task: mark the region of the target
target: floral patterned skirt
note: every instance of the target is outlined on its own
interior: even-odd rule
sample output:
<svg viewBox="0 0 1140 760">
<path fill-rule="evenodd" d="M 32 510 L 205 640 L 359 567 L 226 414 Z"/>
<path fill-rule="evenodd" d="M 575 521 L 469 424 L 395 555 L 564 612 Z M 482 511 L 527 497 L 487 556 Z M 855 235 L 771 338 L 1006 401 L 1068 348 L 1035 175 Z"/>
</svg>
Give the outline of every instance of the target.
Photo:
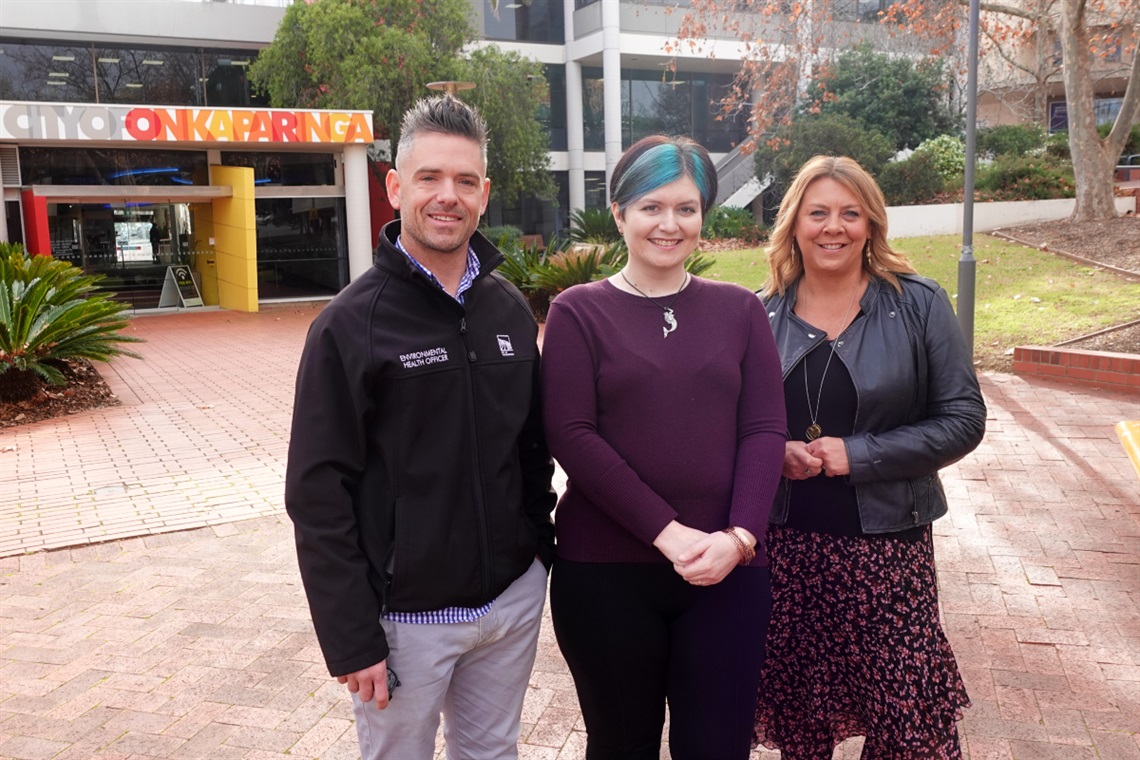
<svg viewBox="0 0 1140 760">
<path fill-rule="evenodd" d="M 768 532 L 773 608 L 767 643 L 767 657 L 758 697 L 755 740 L 769 748 L 780 748 L 785 758 L 830 758 L 832 749 L 847 738 L 865 735 L 864 758 L 960 758 L 955 723 L 970 704 L 950 646 L 939 623 L 935 566 L 930 531 L 919 541 L 827 535 L 772 525 Z"/>
</svg>

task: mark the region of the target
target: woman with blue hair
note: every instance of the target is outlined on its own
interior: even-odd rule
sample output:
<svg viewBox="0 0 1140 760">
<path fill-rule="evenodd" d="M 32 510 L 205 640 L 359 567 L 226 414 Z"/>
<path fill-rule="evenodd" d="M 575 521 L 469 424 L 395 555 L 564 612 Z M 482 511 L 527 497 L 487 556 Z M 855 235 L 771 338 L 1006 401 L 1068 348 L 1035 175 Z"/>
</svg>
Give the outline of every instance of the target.
<svg viewBox="0 0 1140 760">
<path fill-rule="evenodd" d="M 609 279 L 568 289 L 551 303 L 543 351 L 544 417 L 549 447 L 568 475 L 568 486 L 556 510 L 557 551 L 550 591 L 554 631 L 573 675 L 588 734 L 587 758 L 658 759 L 666 705 L 669 709 L 669 747 L 674 760 L 747 759 L 770 605 L 767 559 L 761 540 L 782 466 L 786 425 L 779 359 L 762 303 L 745 288 L 691 276 L 684 265 L 698 245 L 703 217 L 716 198 L 716 171 L 705 149 L 690 139 L 652 136 L 635 143 L 621 158 L 610 180 L 611 210 L 630 253 L 625 268 Z"/>
</svg>

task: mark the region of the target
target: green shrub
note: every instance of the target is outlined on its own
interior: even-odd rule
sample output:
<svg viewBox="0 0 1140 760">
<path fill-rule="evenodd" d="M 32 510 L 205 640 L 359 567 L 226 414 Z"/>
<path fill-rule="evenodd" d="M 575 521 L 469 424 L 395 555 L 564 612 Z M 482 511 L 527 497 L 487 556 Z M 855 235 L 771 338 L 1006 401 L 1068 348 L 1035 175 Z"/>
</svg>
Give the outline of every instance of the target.
<svg viewBox="0 0 1140 760">
<path fill-rule="evenodd" d="M 518 243 L 523 235 L 521 228 L 510 225 L 504 225 L 502 226 L 489 226 L 480 228 L 480 232 L 498 247 L 502 248 L 502 244 Z"/>
<path fill-rule="evenodd" d="M 1045 139 L 1045 152 L 1046 156 L 1057 159 L 1071 160 L 1071 156 L 1068 139 L 1068 131 L 1060 130 L 1049 135 Z M 1140 154 L 1140 122 L 1132 126 L 1122 151 L 1122 156 Z M 1098 133 L 1103 139 L 1111 130 L 1111 124 L 1098 125 Z"/>
<path fill-rule="evenodd" d="M 890 141 L 879 132 L 866 129 L 861 123 L 841 114 L 797 116 L 792 124 L 781 128 L 770 141 L 761 145 L 755 152 L 756 175 L 762 178 L 772 174 L 779 188 L 786 188 L 804 163 L 816 155 L 849 156 L 861 164 L 869 173 L 876 174 L 895 152 Z"/>
<path fill-rule="evenodd" d="M 694 252 L 685 262 L 685 270 L 694 276 L 699 275 L 715 266 L 716 260 L 698 252 Z"/>
<path fill-rule="evenodd" d="M 600 244 L 605 245 L 618 242 L 622 239 L 611 211 L 607 209 L 584 209 L 574 212 L 571 216 L 571 228 L 569 234 L 570 241 L 574 243 Z"/>
<path fill-rule="evenodd" d="M 943 180 L 947 180 L 962 176 L 965 168 L 965 146 L 961 139 L 952 135 L 942 135 L 923 142 L 916 149 L 914 154 L 925 154 L 929 156 L 935 169 Z"/>
<path fill-rule="evenodd" d="M 497 244 L 504 257 L 503 262 L 496 268 L 496 272 L 504 277 L 518 288 L 528 299 L 535 289 L 534 274 L 544 261 L 545 255 L 537 246 L 522 246 L 517 239 L 512 242 L 509 238 L 504 237 Z"/>
<path fill-rule="evenodd" d="M 589 283 L 612 275 L 624 265 L 628 255 L 624 242 L 607 244 L 580 244 L 554 253 L 547 257 L 545 264 L 538 271 L 535 278 L 537 286 L 550 294 L 551 298 L 566 289 L 575 285 Z"/>
<path fill-rule="evenodd" d="M 1036 123 L 1026 123 L 1024 124 L 995 126 L 982 128 L 977 131 L 976 140 L 977 154 L 992 158 L 1005 155 L 1022 156 L 1037 151 L 1043 147 L 1045 140 L 1045 134 L 1041 125 Z"/>
<path fill-rule="evenodd" d="M 714 206 L 704 217 L 701 234 L 705 240 L 739 239 L 749 243 L 756 243 L 764 239 L 764 230 L 756 221 L 752 213 L 749 209 L 720 206 Z"/>
<path fill-rule="evenodd" d="M 86 275 L 69 263 L 46 256 L 29 256 L 20 244 L 0 243 L 0 401 L 18 401 L 33 397 L 43 382 L 59 385 L 66 381 L 59 364 L 72 359 L 107 360 L 116 355 L 139 356 L 118 344 L 139 342 L 138 338 L 118 334 L 129 323 L 122 313 L 129 307 L 92 291 L 102 277 Z"/>
<path fill-rule="evenodd" d="M 1063 160 L 1071 160 L 1071 155 L 1068 138 L 1068 134 L 1067 130 L 1060 130 L 1047 136 L 1044 143 L 1045 149 L 1045 156 L 1050 159 Z"/>
<path fill-rule="evenodd" d="M 1140 122 L 1132 126 L 1121 152 L 1121 156 L 1128 156 L 1140 154 Z M 1107 131 L 1103 131 L 1102 136 L 1106 136 Z M 1104 126 L 1112 126 L 1110 125 L 1101 125 Z"/>
<path fill-rule="evenodd" d="M 1123 150 L 1123 154 L 1128 155 L 1140 154 L 1140 122 L 1132 125 L 1129 135 Z"/>
<path fill-rule="evenodd" d="M 1032 200 L 1074 197 L 1075 185 L 1071 163 L 1040 157 L 1027 156 L 1023 157 L 1001 156 L 989 165 L 979 168 L 976 186 L 983 200 Z"/>
<path fill-rule="evenodd" d="M 931 200 L 944 190 L 945 181 L 937 169 L 933 155 L 929 152 L 916 152 L 906 160 L 887 164 L 876 178 L 886 198 L 888 205 L 895 206 L 920 204 Z"/>
</svg>

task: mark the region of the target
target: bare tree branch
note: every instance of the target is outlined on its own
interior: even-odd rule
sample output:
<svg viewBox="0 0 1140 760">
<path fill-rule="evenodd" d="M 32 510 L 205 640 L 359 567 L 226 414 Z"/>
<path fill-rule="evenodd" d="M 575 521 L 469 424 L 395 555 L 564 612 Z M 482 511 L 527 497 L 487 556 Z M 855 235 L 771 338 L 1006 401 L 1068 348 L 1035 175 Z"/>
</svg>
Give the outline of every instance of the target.
<svg viewBox="0 0 1140 760">
<path fill-rule="evenodd" d="M 1114 157 L 1120 153 L 1128 137 L 1132 125 L 1140 121 L 1140 65 L 1140 49 L 1133 53 L 1133 61 L 1128 80 L 1128 84 L 1119 113 L 1111 131 L 1105 140 L 1114 151 Z"/>
</svg>

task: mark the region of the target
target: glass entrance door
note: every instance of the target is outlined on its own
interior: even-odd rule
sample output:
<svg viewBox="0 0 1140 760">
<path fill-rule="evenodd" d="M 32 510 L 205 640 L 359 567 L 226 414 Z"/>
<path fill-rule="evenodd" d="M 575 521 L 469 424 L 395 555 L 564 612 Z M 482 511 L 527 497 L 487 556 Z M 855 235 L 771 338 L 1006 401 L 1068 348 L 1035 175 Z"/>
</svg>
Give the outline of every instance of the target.
<svg viewBox="0 0 1140 760">
<path fill-rule="evenodd" d="M 187 203 L 167 204 L 47 204 L 53 257 L 71 262 L 89 274 L 104 275 L 100 288 L 113 294 L 116 299 L 128 302 L 136 309 L 157 308 L 167 266 L 189 262 L 192 218 Z"/>
</svg>

